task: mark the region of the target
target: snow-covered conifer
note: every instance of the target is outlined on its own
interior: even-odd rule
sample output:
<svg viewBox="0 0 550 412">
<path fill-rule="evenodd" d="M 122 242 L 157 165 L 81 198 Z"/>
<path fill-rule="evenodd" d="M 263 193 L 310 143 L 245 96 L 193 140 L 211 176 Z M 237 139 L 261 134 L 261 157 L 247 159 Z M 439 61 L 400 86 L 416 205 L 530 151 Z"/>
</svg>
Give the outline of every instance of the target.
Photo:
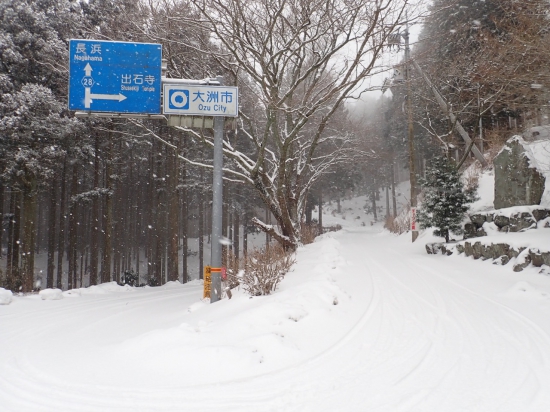
<svg viewBox="0 0 550 412">
<path fill-rule="evenodd" d="M 470 190 L 466 190 L 460 178 L 460 174 L 453 162 L 444 157 L 437 157 L 432 159 L 430 167 L 427 168 L 425 178 L 420 178 L 420 183 L 422 188 L 423 198 L 421 206 L 419 210 L 417 219 L 421 228 L 436 227 L 434 234 L 445 238 L 446 242 L 449 242 L 451 232 L 456 233 L 461 233 L 462 229 L 461 224 L 465 214 L 468 210 L 468 204 L 475 200 L 476 195 L 474 191 Z"/>
</svg>

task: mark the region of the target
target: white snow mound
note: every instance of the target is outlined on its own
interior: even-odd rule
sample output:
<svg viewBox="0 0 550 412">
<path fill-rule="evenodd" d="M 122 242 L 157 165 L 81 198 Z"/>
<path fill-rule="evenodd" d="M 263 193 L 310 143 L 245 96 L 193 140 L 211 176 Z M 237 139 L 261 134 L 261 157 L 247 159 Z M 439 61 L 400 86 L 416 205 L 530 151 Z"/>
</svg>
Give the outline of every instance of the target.
<svg viewBox="0 0 550 412">
<path fill-rule="evenodd" d="M 61 289 L 53 288 L 55 289 L 46 289 L 39 291 L 39 295 L 42 300 L 58 300 L 63 299 L 63 294 Z"/>
<path fill-rule="evenodd" d="M 7 290 L 3 288 L 0 288 L 0 305 L 7 305 L 11 303 L 13 296 L 11 290 Z"/>
</svg>

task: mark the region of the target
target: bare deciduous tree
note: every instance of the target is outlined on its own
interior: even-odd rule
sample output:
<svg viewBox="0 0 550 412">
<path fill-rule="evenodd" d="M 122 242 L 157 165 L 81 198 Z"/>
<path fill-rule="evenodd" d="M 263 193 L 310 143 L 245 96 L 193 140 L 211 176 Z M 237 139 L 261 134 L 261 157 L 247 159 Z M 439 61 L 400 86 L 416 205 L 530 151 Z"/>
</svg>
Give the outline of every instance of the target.
<svg viewBox="0 0 550 412">
<path fill-rule="evenodd" d="M 184 23 L 198 25 L 211 31 L 216 47 L 211 53 L 232 76 L 241 89 L 241 94 L 254 102 L 249 111 L 241 109 L 239 133 L 253 143 L 254 154 L 245 154 L 226 140 L 223 153 L 236 164 L 235 173 L 254 186 L 276 220 L 277 225 L 269 225 L 256 217 L 255 223 L 285 247 L 293 249 L 300 241 L 300 224 L 304 217 L 307 195 L 313 183 L 335 163 L 349 159 L 352 154 L 350 138 L 345 132 L 330 130 L 327 126 L 344 101 L 360 89 L 364 80 L 377 70 L 377 63 L 390 34 L 404 23 L 405 12 L 410 6 L 409 1 L 383 0 L 372 1 L 354 0 L 255 0 L 246 2 L 234 0 L 191 0 L 192 4 L 201 12 L 202 20 L 193 20 L 175 14 L 173 18 Z M 206 142 L 212 144 L 211 138 L 202 136 Z M 318 150 L 329 146 L 330 150 Z"/>
</svg>

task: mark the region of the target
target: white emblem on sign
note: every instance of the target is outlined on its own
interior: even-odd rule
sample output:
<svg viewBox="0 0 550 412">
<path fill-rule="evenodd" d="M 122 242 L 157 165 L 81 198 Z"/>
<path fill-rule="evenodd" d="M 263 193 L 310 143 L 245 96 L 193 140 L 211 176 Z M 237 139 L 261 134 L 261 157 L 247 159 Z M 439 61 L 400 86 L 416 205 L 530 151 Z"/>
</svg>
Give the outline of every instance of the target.
<svg viewBox="0 0 550 412">
<path fill-rule="evenodd" d="M 182 91 L 175 91 L 170 97 L 170 104 L 176 108 L 182 108 L 187 105 L 188 97 L 187 99 L 187 94 Z"/>
</svg>

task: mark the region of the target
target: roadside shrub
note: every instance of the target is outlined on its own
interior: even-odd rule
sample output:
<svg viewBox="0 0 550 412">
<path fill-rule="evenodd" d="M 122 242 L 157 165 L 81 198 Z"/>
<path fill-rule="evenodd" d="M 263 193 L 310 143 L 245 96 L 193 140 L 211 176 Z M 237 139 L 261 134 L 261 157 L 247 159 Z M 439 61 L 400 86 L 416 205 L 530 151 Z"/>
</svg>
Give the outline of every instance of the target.
<svg viewBox="0 0 550 412">
<path fill-rule="evenodd" d="M 243 265 L 244 259 L 237 259 L 233 252 L 230 250 L 222 254 L 222 266 L 226 267 L 227 278 L 224 282 L 222 279 L 223 285 L 223 293 L 236 287 L 240 284 L 238 276 L 239 268 Z"/>
<path fill-rule="evenodd" d="M 475 198 L 477 191 L 479 187 L 479 180 L 482 173 L 482 167 L 477 161 L 465 169 L 461 176 L 461 180 L 464 186 L 464 191 Z"/>
<path fill-rule="evenodd" d="M 137 286 L 139 285 L 139 276 L 135 273 L 133 269 L 129 269 L 125 270 L 121 277 L 121 283 L 122 285 Z"/>
<path fill-rule="evenodd" d="M 324 226 L 323 229 L 323 233 L 332 232 L 336 232 L 342 229 L 342 226 L 338 224 L 330 226 Z"/>
<path fill-rule="evenodd" d="M 249 253 L 246 258 L 240 261 L 240 269 L 228 269 L 228 277 L 227 282 L 229 286 L 239 284 L 243 288 L 245 292 L 252 296 L 262 296 L 271 294 L 274 291 L 295 262 L 294 254 L 286 251 L 278 244 L 270 244 L 268 248 L 254 250 Z"/>
<path fill-rule="evenodd" d="M 302 244 L 306 245 L 307 244 L 311 244 L 319 234 L 319 229 L 318 224 L 314 223 L 316 224 L 303 224 L 301 227 L 301 238 Z"/>
<path fill-rule="evenodd" d="M 410 205 L 407 205 L 398 215 L 397 217 L 389 216 L 386 220 L 384 227 L 388 229 L 391 233 L 401 234 L 407 232 L 410 228 Z"/>
<path fill-rule="evenodd" d="M 147 285 L 153 287 L 159 286 L 159 283 L 157 279 L 153 276 L 148 279 Z"/>
</svg>

